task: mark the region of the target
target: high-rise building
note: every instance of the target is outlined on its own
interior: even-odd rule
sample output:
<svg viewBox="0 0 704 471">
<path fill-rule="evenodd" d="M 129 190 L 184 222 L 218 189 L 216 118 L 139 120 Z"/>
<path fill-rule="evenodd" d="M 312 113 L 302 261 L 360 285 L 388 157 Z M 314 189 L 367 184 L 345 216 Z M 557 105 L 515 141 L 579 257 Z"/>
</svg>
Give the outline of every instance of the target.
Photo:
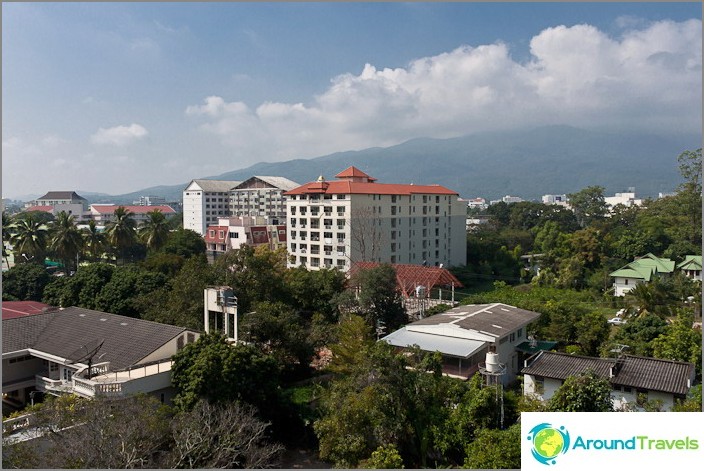
<svg viewBox="0 0 704 471">
<path fill-rule="evenodd" d="M 350 167 L 337 175 L 335 181 L 327 181 L 321 176 L 317 181 L 308 183 L 285 193 L 287 209 L 287 246 L 290 257 L 289 267 L 303 265 L 311 269 L 336 268 L 345 271 L 349 270 L 352 263 L 364 261 L 413 264 L 433 266 L 453 266 L 466 264 L 466 233 L 465 228 L 466 204 L 458 200 L 458 193 L 439 185 L 383 184 L 355 167 Z"/>
</svg>

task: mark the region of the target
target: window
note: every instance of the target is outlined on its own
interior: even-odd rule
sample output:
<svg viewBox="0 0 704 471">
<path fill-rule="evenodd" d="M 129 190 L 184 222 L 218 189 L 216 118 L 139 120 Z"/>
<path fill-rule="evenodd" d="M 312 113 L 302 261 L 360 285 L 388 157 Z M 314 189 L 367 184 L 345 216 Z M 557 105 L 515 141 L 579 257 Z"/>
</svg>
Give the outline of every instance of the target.
<svg viewBox="0 0 704 471">
<path fill-rule="evenodd" d="M 209 237 L 214 238 L 215 236 L 215 231 L 213 230 L 209 230 Z"/>
<path fill-rule="evenodd" d="M 510 336 L 510 342 L 514 342 L 516 337 L 515 334 L 516 333 L 511 333 Z"/>
<path fill-rule="evenodd" d="M 517 338 L 521 338 L 523 334 L 523 329 L 521 328 L 517 330 Z"/>
<path fill-rule="evenodd" d="M 534 379 L 534 391 L 535 393 L 540 395 L 544 394 L 544 378 L 539 376 L 535 376 Z"/>
</svg>

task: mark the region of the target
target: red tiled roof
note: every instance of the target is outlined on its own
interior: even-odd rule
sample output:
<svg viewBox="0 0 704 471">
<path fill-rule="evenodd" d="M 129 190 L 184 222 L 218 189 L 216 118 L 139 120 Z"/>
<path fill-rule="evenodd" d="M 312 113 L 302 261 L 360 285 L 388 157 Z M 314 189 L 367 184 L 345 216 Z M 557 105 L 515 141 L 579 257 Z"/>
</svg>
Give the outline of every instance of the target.
<svg viewBox="0 0 704 471">
<path fill-rule="evenodd" d="M 456 288 L 463 287 L 462 283 L 450 272 L 446 268 L 424 266 L 409 264 L 390 264 L 396 272 L 397 285 L 406 296 L 410 296 L 414 295 L 415 288 L 420 285 L 425 287 L 428 294 L 432 288 L 452 285 Z M 381 264 L 374 262 L 357 262 L 351 268 L 350 275 L 353 276 L 357 271 L 375 268 Z"/>
<path fill-rule="evenodd" d="M 354 178 L 365 178 L 371 181 L 375 181 L 376 179 L 370 176 L 364 172 L 353 166 L 351 166 L 336 175 L 335 177 L 341 179 L 353 177 Z"/>
<path fill-rule="evenodd" d="M 368 183 L 344 181 L 333 181 L 331 182 L 312 182 L 305 184 L 285 193 L 285 195 L 299 195 L 311 193 L 338 194 L 371 194 L 394 195 L 429 194 L 442 195 L 458 195 L 458 193 L 440 185 L 387 184 L 375 183 Z"/>
<path fill-rule="evenodd" d="M 165 214 L 175 214 L 175 210 L 167 205 L 155 205 L 151 206 L 131 205 L 92 205 L 91 209 L 101 214 L 113 214 L 116 209 L 121 206 L 133 214 L 145 214 L 149 212 L 157 210 Z"/>
<path fill-rule="evenodd" d="M 25 211 L 27 212 L 32 211 L 39 211 L 52 213 L 54 209 L 54 207 L 53 206 L 45 205 L 37 205 L 35 206 L 28 207 Z"/>
<path fill-rule="evenodd" d="M 54 308 L 50 305 L 34 301 L 2 301 L 2 320 L 44 313 Z"/>
<path fill-rule="evenodd" d="M 268 232 L 266 226 L 251 226 L 250 230 L 253 244 L 263 244 L 269 242 Z"/>
</svg>

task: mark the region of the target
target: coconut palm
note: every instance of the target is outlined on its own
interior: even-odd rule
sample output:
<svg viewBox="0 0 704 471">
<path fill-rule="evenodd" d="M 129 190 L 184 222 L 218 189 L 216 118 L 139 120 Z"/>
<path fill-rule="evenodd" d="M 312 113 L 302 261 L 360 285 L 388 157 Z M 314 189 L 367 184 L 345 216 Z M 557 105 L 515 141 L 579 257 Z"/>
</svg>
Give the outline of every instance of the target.
<svg viewBox="0 0 704 471">
<path fill-rule="evenodd" d="M 82 235 L 84 242 L 84 248 L 92 261 L 97 261 L 106 249 L 106 240 L 105 235 L 96 225 L 95 221 L 91 220 L 88 224 L 88 227 L 83 229 Z"/>
<path fill-rule="evenodd" d="M 16 255 L 15 262 L 34 261 L 38 263 L 43 263 L 47 251 L 48 233 L 48 227 L 32 214 L 28 214 L 27 216 L 18 220 L 14 223 L 10 225 L 11 235 L 10 240 L 13 245 L 13 251 Z"/>
<path fill-rule="evenodd" d="M 49 249 L 53 253 L 61 260 L 64 266 L 64 271 L 67 275 L 72 267 L 77 268 L 77 258 L 81 251 L 83 246 L 83 239 L 80 232 L 76 226 L 75 217 L 62 210 L 57 216 L 50 230 L 50 240 Z"/>
<path fill-rule="evenodd" d="M 137 242 L 136 225 L 131 212 L 122 206 L 119 206 L 114 212 L 114 218 L 106 224 L 105 228 L 106 240 L 115 250 L 119 259 L 123 260 L 128 249 Z"/>
<path fill-rule="evenodd" d="M 139 231 L 139 235 L 143 243 L 150 249 L 157 250 L 163 246 L 167 239 L 170 229 L 170 225 L 163 213 L 160 210 L 156 209 L 145 214 L 148 219 L 140 229 Z"/>
<path fill-rule="evenodd" d="M 655 278 L 648 283 L 640 283 L 626 293 L 625 298 L 627 306 L 633 310 L 637 316 L 643 316 L 647 313 L 655 314 L 662 318 L 667 318 L 670 314 L 670 298 L 661 281 Z"/>
</svg>

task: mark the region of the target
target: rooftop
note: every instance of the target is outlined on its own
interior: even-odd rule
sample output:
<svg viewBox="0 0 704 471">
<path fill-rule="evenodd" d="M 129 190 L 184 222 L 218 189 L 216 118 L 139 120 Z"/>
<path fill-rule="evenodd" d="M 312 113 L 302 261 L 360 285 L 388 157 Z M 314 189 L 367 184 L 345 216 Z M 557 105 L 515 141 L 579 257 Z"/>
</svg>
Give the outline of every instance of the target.
<svg viewBox="0 0 704 471">
<path fill-rule="evenodd" d="M 47 304 L 34 301 L 2 301 L 2 320 L 32 315 L 41 314 L 55 308 Z"/>
<path fill-rule="evenodd" d="M 118 207 L 122 207 L 133 214 L 145 214 L 154 211 L 159 211 L 165 214 L 175 214 L 175 210 L 167 205 L 154 205 L 150 206 L 132 205 L 99 204 L 95 204 L 90 207 L 92 211 L 102 214 L 113 214 Z"/>
<path fill-rule="evenodd" d="M 408 296 L 413 296 L 416 286 L 423 286 L 428 290 L 437 287 L 448 287 L 453 286 L 457 288 L 463 287 L 462 283 L 448 270 L 444 268 L 409 264 L 391 264 L 396 273 L 397 286 Z M 351 277 L 359 270 L 364 270 L 374 268 L 380 265 L 380 263 L 372 262 L 358 262 L 353 264 L 350 273 Z"/>
<path fill-rule="evenodd" d="M 37 198 L 37 201 L 42 200 L 86 200 L 86 199 L 77 194 L 75 191 L 51 191 L 39 198 Z"/>
<path fill-rule="evenodd" d="M 219 180 L 199 179 L 195 179 L 190 182 L 184 190 L 199 190 L 207 192 L 229 192 L 233 188 L 242 183 L 241 181 L 227 181 Z"/>
</svg>

